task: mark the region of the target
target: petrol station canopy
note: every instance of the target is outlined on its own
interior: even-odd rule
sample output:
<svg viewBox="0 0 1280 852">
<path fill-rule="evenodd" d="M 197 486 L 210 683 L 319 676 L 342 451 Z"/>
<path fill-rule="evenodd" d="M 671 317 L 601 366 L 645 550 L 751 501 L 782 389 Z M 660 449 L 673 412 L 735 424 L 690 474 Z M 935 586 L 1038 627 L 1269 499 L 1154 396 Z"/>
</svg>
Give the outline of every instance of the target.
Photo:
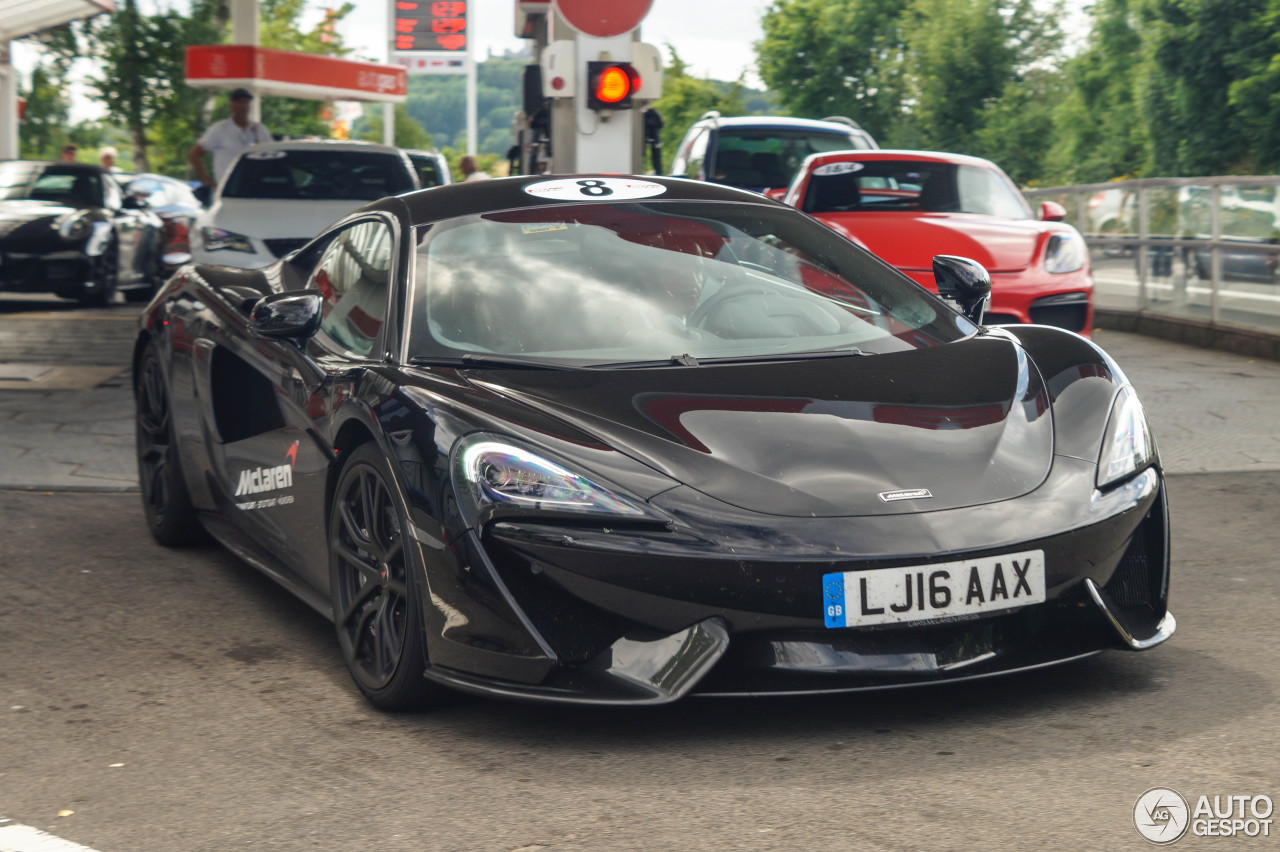
<svg viewBox="0 0 1280 852">
<path fill-rule="evenodd" d="M 114 0 L 0 0 L 0 42 L 17 39 L 65 24 L 72 21 L 115 10 Z"/>
</svg>

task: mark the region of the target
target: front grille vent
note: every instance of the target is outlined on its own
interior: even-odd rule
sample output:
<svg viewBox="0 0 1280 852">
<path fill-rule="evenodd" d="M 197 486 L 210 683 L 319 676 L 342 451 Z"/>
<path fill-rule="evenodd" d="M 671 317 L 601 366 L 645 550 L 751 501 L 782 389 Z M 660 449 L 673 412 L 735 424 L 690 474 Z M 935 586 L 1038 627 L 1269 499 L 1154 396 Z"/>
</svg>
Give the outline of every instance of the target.
<svg viewBox="0 0 1280 852">
<path fill-rule="evenodd" d="M 1031 323 L 1054 326 L 1076 332 L 1084 331 L 1088 316 L 1089 298 L 1086 293 L 1066 293 L 1041 298 L 1032 303 L 1029 310 Z"/>
<path fill-rule="evenodd" d="M 1149 557 L 1146 538 L 1141 528 L 1133 539 L 1116 570 L 1106 585 L 1104 590 L 1121 606 L 1127 608 L 1149 606 L 1152 602 Z"/>
</svg>

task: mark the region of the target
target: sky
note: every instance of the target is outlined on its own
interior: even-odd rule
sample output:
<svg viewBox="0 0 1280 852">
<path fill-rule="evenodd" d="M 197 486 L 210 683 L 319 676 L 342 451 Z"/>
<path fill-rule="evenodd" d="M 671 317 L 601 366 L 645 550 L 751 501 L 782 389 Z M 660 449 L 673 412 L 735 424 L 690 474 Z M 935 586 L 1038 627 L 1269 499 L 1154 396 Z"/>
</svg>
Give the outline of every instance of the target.
<svg viewBox="0 0 1280 852">
<path fill-rule="evenodd" d="M 642 40 L 662 47 L 668 43 L 674 45 L 682 60 L 689 62 L 694 75 L 734 81 L 745 72 L 748 85 L 762 87 L 754 68 L 753 43 L 762 37 L 760 21 L 770 0 L 654 0 L 649 13 L 641 26 Z M 495 53 L 519 49 L 528 43 L 514 36 L 514 0 L 470 0 L 469 22 L 475 59 L 481 60 L 491 51 Z M 385 62 L 387 46 L 387 4 L 381 0 L 355 0 L 356 8 L 338 28 L 346 43 L 362 56 Z"/>
<path fill-rule="evenodd" d="M 665 44 L 672 44 L 694 75 L 732 81 L 745 74 L 746 85 L 764 88 L 754 68 L 753 43 L 762 37 L 760 21 L 770 0 L 655 0 L 641 28 L 642 40 L 658 45 L 666 56 Z M 476 60 L 483 60 L 489 52 L 500 54 L 508 50 L 518 50 L 529 43 L 514 36 L 514 0 L 469 0 L 472 50 Z M 354 50 L 353 58 L 386 61 L 388 0 L 354 0 L 356 8 L 338 28 L 346 44 Z M 13 63 L 24 76 L 22 88 L 29 84 L 29 74 L 38 59 L 37 49 L 21 39 L 13 44 Z M 82 86 L 73 86 L 72 122 L 99 117 L 104 111 L 89 99 Z M 341 0 L 309 0 L 308 16 L 302 20 L 305 27 L 320 21 L 323 7 L 340 5 Z M 78 70 L 82 75 L 92 71 L 85 62 Z M 143 10 L 156 3 L 141 3 Z"/>
<path fill-rule="evenodd" d="M 694 75 L 732 82 L 742 76 L 749 87 L 764 88 L 755 68 L 753 44 L 762 38 L 761 19 L 771 0 L 655 0 L 641 27 L 642 40 L 661 47 L 665 58 L 667 43 L 673 46 Z M 469 0 L 473 56 L 479 61 L 489 54 L 521 49 L 528 42 L 514 37 L 514 0 Z M 354 0 L 356 8 L 339 27 L 345 43 L 354 50 L 353 58 L 386 61 L 388 35 L 387 24 L 389 0 Z M 103 110 L 86 98 L 82 86 L 73 87 L 73 122 L 100 116 Z M 21 40 L 13 44 L 14 64 L 24 75 L 29 73 L 37 58 L 35 49 Z M 1088 17 L 1083 3 L 1069 3 L 1068 33 L 1088 32 Z M 309 0 L 309 11 L 303 26 L 312 26 L 320 20 L 324 6 L 339 6 L 342 0 Z M 142 0 L 142 9 L 161 3 L 183 4 L 187 0 Z"/>
</svg>

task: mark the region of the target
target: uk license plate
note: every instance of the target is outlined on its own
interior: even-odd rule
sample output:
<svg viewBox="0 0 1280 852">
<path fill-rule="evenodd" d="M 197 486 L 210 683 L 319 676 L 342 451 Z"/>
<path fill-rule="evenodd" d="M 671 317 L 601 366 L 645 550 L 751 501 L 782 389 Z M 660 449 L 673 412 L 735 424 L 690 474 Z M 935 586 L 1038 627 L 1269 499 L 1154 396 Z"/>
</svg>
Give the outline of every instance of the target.
<svg viewBox="0 0 1280 852">
<path fill-rule="evenodd" d="M 839 628 L 901 623 L 991 612 L 1045 602 L 1046 597 L 1044 554 L 1041 549 L 951 562 L 854 572 L 832 573 L 823 576 L 823 600 L 825 624 L 829 628 Z"/>
</svg>

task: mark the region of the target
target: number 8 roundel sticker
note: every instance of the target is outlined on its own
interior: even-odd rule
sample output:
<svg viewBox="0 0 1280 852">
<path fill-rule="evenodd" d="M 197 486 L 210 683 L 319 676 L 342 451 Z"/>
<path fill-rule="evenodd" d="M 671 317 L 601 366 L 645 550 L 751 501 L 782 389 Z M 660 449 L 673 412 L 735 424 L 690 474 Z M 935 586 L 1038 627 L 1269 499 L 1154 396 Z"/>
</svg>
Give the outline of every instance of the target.
<svg viewBox="0 0 1280 852">
<path fill-rule="evenodd" d="M 561 201 L 600 201 L 631 200 L 652 197 L 665 193 L 666 187 L 657 183 L 635 178 L 596 177 L 592 178 L 573 178 L 542 181 L 526 185 L 523 189 L 526 193 L 539 198 Z"/>
</svg>

